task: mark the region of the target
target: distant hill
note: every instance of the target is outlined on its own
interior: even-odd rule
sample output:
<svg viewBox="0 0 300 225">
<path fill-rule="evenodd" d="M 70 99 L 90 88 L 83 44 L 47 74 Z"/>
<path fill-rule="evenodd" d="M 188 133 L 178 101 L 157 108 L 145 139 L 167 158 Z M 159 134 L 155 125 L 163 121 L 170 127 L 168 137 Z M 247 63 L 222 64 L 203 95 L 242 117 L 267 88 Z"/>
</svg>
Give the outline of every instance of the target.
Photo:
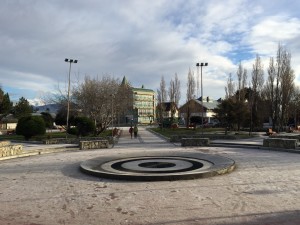
<svg viewBox="0 0 300 225">
<path fill-rule="evenodd" d="M 60 105 L 58 104 L 46 104 L 48 105 L 37 106 L 33 106 L 35 112 L 36 111 L 40 113 L 43 112 L 48 112 L 52 114 L 52 113 L 57 114 L 58 110 L 60 109 Z"/>
</svg>

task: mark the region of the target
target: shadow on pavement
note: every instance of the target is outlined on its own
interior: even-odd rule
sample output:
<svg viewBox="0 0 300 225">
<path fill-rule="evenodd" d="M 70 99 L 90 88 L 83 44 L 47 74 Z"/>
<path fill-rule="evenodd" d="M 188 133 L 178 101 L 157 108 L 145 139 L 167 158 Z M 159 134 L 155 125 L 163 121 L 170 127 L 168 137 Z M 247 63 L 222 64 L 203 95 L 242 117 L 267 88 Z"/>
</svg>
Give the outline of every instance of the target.
<svg viewBox="0 0 300 225">
<path fill-rule="evenodd" d="M 242 215 L 220 217 L 198 218 L 196 217 L 184 220 L 180 220 L 160 221 L 156 223 L 150 223 L 147 225 L 167 225 L 176 224 L 203 225 L 207 224 L 224 225 L 278 225 L 300 225 L 300 210 L 296 210 L 294 211 L 285 211 L 266 213 L 257 213 Z"/>
</svg>

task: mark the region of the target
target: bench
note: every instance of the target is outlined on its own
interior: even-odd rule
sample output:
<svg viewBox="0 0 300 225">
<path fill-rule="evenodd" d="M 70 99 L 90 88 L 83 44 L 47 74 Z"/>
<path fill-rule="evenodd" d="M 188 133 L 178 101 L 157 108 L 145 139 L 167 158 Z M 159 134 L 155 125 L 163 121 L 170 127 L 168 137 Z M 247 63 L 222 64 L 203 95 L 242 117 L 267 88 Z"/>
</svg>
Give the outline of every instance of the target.
<svg viewBox="0 0 300 225">
<path fill-rule="evenodd" d="M 263 147 L 277 148 L 288 149 L 296 149 L 298 142 L 298 140 L 296 139 L 278 138 L 265 138 L 263 141 Z"/>
<path fill-rule="evenodd" d="M 185 147 L 186 146 L 209 146 L 210 142 L 210 139 L 208 138 L 182 138 L 181 141 L 181 146 Z"/>
</svg>

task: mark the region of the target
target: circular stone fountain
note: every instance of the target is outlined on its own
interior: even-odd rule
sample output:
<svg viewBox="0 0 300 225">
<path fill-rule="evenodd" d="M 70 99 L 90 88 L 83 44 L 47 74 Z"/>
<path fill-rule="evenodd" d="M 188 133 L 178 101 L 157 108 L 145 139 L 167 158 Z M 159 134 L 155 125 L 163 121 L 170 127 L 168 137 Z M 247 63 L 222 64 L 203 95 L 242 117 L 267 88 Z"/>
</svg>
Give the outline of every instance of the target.
<svg viewBox="0 0 300 225">
<path fill-rule="evenodd" d="M 81 163 L 80 168 L 83 172 L 96 176 L 104 178 L 115 179 L 139 181 L 151 181 L 176 180 L 201 178 L 214 176 L 230 172 L 235 168 L 235 162 L 231 159 L 222 156 L 206 154 L 194 152 L 175 152 L 177 153 L 163 152 L 148 153 L 142 152 L 144 153 L 138 153 L 126 154 L 126 157 L 120 157 L 120 155 L 102 156 L 85 161 Z"/>
</svg>

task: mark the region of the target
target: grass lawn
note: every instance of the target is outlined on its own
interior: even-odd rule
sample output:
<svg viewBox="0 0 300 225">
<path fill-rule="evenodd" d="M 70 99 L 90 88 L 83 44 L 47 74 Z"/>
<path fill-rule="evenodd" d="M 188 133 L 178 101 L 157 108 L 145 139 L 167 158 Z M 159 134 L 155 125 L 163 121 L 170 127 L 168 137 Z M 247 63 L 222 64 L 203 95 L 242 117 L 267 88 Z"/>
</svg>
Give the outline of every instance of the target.
<svg viewBox="0 0 300 225">
<path fill-rule="evenodd" d="M 201 135 L 203 131 L 204 134 L 215 134 L 219 136 L 220 135 L 225 135 L 225 128 L 204 128 L 202 132 L 202 128 L 193 129 L 183 128 L 175 128 L 177 129 L 166 128 L 160 129 L 162 128 L 151 128 L 151 130 L 152 130 L 168 138 L 169 138 L 173 135 Z M 238 138 L 249 138 L 249 134 L 246 132 L 235 134 L 235 132 L 228 132 L 228 135 L 234 135 Z"/>
<path fill-rule="evenodd" d="M 150 129 L 160 134 L 169 138 L 173 135 L 197 135 L 202 133 L 202 128 L 193 129 L 183 128 L 177 128 L 173 129 L 169 128 L 162 128 L 164 129 L 158 128 L 152 128 Z M 221 133 L 225 133 L 224 128 L 204 128 L 203 131 L 203 133 L 216 133 L 220 134 Z"/>
<path fill-rule="evenodd" d="M 55 131 L 56 132 L 51 132 L 47 133 L 44 135 L 35 136 L 30 139 L 30 141 L 41 141 L 45 139 L 64 138 L 66 138 L 66 134 L 65 132 Z M 12 134 L 8 135 L 0 135 L 0 141 L 6 141 L 4 140 L 15 141 L 23 141 L 25 140 L 23 136 L 21 135 Z M 98 137 L 104 137 L 111 136 L 112 131 L 111 130 L 107 130 L 98 135 Z M 68 138 L 75 138 L 78 136 L 74 135 L 68 134 Z"/>
<path fill-rule="evenodd" d="M 55 138 L 66 138 L 66 136 L 65 132 L 50 132 L 43 135 L 41 135 L 35 136 L 29 139 L 31 141 L 40 141 L 44 139 Z M 0 137 L 0 141 L 6 140 L 15 141 L 25 141 L 24 136 L 20 135 L 12 134 L 8 135 L 1 135 Z M 69 139 L 70 138 L 73 137 L 77 137 L 76 136 L 68 134 Z"/>
</svg>

